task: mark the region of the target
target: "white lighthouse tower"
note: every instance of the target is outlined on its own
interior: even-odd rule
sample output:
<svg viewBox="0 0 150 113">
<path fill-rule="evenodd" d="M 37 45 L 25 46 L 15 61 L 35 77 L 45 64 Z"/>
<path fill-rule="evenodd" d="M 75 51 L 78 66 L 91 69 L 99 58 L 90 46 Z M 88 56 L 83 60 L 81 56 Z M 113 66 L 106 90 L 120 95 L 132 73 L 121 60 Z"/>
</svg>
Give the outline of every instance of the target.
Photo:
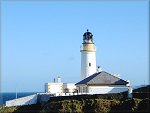
<svg viewBox="0 0 150 113">
<path fill-rule="evenodd" d="M 92 33 L 89 32 L 87 28 L 87 32 L 84 33 L 83 38 L 83 42 L 80 50 L 81 54 L 81 80 L 82 80 L 91 75 L 95 73 L 96 73 L 96 51 L 93 41 L 93 37 Z"/>
</svg>

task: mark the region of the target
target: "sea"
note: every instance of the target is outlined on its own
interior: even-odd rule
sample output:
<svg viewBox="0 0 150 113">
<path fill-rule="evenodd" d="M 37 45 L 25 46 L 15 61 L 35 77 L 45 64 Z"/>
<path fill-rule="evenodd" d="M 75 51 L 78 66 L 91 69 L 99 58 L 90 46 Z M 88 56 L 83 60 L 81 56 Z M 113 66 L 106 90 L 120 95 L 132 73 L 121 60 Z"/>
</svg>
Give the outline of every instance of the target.
<svg viewBox="0 0 150 113">
<path fill-rule="evenodd" d="M 19 93 L 13 92 L 2 92 L 4 93 L 0 93 L 0 105 L 2 105 L 6 103 L 6 101 L 14 99 L 19 98 L 26 96 L 33 95 L 33 94 L 42 93 L 40 92 L 17 92 Z"/>
</svg>

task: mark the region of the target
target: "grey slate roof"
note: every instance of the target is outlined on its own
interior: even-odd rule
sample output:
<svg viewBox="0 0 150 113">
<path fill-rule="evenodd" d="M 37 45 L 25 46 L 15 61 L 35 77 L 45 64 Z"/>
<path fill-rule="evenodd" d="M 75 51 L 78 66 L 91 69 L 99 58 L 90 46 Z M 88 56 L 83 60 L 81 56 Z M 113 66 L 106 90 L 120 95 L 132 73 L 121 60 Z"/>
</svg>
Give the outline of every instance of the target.
<svg viewBox="0 0 150 113">
<path fill-rule="evenodd" d="M 75 84 L 76 85 L 84 84 L 89 85 L 124 85 L 128 84 L 128 82 L 115 76 L 108 73 L 104 71 L 102 71 L 97 73 L 96 73 L 86 78 Z"/>
</svg>

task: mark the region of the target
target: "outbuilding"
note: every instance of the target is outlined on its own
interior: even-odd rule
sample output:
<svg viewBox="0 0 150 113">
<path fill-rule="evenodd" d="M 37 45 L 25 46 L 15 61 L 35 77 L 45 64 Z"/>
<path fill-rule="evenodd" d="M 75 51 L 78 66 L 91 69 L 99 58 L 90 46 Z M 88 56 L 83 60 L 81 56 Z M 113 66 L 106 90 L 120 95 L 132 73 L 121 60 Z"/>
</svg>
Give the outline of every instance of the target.
<svg viewBox="0 0 150 113">
<path fill-rule="evenodd" d="M 75 84 L 79 93 L 83 93 L 84 95 L 84 93 L 93 94 L 99 94 L 114 93 L 118 93 L 126 91 L 129 91 L 130 87 L 129 85 L 129 81 L 126 81 L 117 76 L 115 76 L 111 74 L 104 71 L 100 71 L 102 72 L 98 72 L 86 78 Z"/>
</svg>

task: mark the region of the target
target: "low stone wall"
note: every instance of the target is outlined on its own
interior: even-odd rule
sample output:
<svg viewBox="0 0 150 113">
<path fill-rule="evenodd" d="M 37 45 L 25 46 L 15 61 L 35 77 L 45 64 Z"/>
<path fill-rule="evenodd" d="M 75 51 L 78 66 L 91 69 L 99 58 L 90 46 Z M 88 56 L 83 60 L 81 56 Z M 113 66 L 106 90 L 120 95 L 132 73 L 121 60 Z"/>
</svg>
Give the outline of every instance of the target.
<svg viewBox="0 0 150 113">
<path fill-rule="evenodd" d="M 7 101 L 6 102 L 6 106 L 10 107 L 11 106 L 18 106 L 27 105 L 36 104 L 37 102 L 37 94 L 33 94 L 35 95 L 32 95 L 20 98 Z"/>
<path fill-rule="evenodd" d="M 33 104 L 42 104 L 46 103 L 49 99 L 51 97 L 57 96 L 55 94 L 43 93 L 39 93 L 32 95 L 23 97 L 21 98 L 14 99 L 12 100 L 6 101 L 6 105 L 7 107 L 14 106 L 30 105 Z"/>
</svg>

